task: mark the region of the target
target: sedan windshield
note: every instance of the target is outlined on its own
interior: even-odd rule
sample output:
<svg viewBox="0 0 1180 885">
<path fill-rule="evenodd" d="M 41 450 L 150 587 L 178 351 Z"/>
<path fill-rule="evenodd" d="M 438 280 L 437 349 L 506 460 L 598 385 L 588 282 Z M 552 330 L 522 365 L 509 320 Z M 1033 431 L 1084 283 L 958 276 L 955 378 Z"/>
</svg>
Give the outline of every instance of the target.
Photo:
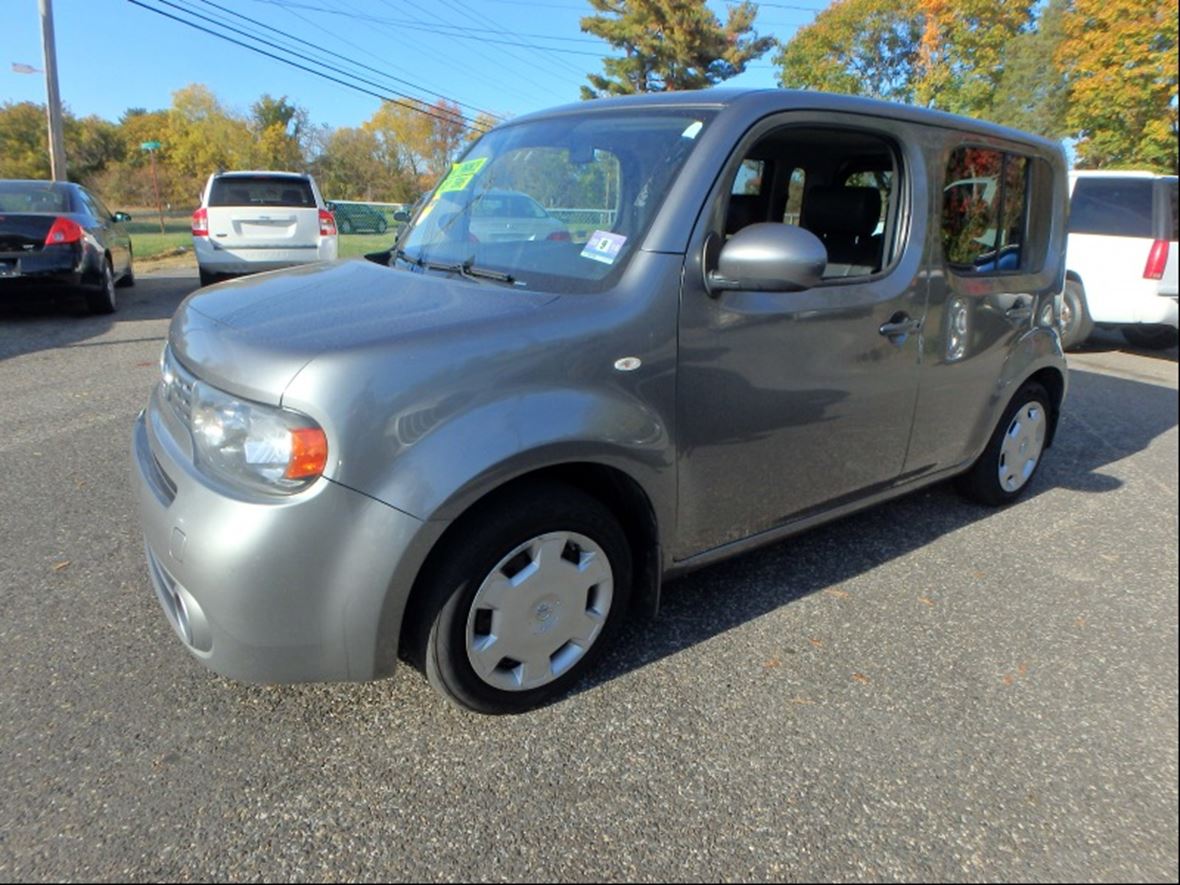
<svg viewBox="0 0 1180 885">
<path fill-rule="evenodd" d="M 508 276 L 514 285 L 568 292 L 590 292 L 604 290 L 631 259 L 712 112 L 699 109 L 645 110 L 641 113 L 592 112 L 578 117 L 562 116 L 505 126 L 486 135 L 454 166 L 419 210 L 399 244 L 403 266 L 476 268 Z"/>
</svg>

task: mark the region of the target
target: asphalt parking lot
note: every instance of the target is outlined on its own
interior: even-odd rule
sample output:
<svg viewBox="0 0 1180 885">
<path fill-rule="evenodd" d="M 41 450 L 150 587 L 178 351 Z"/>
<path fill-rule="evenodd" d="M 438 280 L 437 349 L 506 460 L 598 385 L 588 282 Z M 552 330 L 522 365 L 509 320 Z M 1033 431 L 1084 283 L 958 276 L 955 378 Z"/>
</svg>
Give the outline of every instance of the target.
<svg viewBox="0 0 1180 885">
<path fill-rule="evenodd" d="M 980 510 L 943 485 L 680 579 L 667 587 L 660 619 L 632 623 L 603 667 L 569 698 L 531 715 L 491 720 L 448 707 L 407 667 L 389 681 L 365 685 L 251 687 L 212 676 L 182 650 L 151 593 L 128 478 L 129 429 L 154 380 L 168 319 L 196 278 L 143 275 L 113 318 L 87 317 L 71 303 L 0 305 L 0 643 L 8 672 L 0 687 L 0 880 L 246 879 L 1037 880 L 1175 881 L 1178 877 L 1177 353 L 1134 353 L 1108 335 L 1071 359 L 1071 389 L 1063 424 L 1030 498 L 1006 511 Z"/>
</svg>

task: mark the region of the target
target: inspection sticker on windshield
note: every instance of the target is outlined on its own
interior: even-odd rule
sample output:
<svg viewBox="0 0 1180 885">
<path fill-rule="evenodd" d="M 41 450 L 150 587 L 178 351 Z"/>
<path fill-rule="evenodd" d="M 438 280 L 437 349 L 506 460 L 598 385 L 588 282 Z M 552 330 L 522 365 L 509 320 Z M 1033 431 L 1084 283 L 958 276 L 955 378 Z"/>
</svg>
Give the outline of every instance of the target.
<svg viewBox="0 0 1180 885">
<path fill-rule="evenodd" d="M 622 235 L 601 231 L 595 231 L 590 237 L 580 255 L 587 258 L 607 264 L 613 264 L 617 258 L 627 238 Z"/>
<path fill-rule="evenodd" d="M 438 188 L 438 194 L 465 190 L 471 183 L 481 168 L 486 164 L 488 158 L 484 157 L 461 163 L 454 164 L 446 178 Z"/>
</svg>

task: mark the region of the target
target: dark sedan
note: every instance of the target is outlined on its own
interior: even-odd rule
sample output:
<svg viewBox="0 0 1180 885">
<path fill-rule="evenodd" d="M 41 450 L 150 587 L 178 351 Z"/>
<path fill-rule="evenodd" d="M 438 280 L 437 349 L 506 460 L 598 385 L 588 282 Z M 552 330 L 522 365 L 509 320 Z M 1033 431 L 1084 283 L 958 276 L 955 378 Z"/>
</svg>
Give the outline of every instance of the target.
<svg viewBox="0 0 1180 885">
<path fill-rule="evenodd" d="M 0 295 L 20 290 L 41 292 L 64 286 L 81 291 L 91 312 L 111 314 L 117 307 L 116 287 L 134 284 L 131 242 L 124 225 L 131 217 L 123 212 L 111 213 L 92 192 L 74 183 L 29 180 L 2 180 L 0 184 Z"/>
</svg>

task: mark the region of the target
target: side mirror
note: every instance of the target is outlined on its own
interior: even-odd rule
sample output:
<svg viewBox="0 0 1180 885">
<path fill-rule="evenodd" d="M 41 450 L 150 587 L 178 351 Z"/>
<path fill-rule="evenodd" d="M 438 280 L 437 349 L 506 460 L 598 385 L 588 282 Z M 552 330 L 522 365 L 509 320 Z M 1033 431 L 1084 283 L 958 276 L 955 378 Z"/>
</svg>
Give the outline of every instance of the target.
<svg viewBox="0 0 1180 885">
<path fill-rule="evenodd" d="M 733 235 L 720 249 L 716 262 L 716 270 L 710 269 L 707 260 L 705 284 L 710 295 L 727 290 L 776 291 L 788 292 L 805 290 L 820 283 L 828 262 L 826 247 L 814 234 L 797 226 L 778 223 L 757 223 L 743 228 Z"/>
<path fill-rule="evenodd" d="M 334 214 L 337 210 L 337 207 L 334 201 L 325 201 L 325 206 L 326 210 Z"/>
<path fill-rule="evenodd" d="M 130 214 L 120 211 L 115 212 L 113 217 L 116 222 L 122 223 L 129 222 L 133 219 Z"/>
<path fill-rule="evenodd" d="M 409 213 L 404 210 L 398 210 L 393 213 L 393 219 L 395 222 L 402 223 L 408 222 L 410 217 Z"/>
</svg>

